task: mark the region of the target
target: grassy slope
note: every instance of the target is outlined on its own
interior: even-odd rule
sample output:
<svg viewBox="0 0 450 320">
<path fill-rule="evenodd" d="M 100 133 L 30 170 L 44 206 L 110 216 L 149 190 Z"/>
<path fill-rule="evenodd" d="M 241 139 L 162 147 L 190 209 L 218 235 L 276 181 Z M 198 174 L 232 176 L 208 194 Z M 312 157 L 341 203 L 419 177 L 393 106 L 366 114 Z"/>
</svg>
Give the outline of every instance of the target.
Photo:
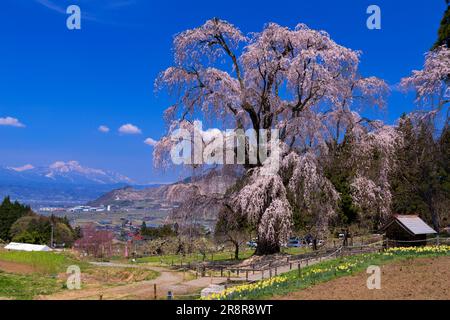
<svg viewBox="0 0 450 320">
<path fill-rule="evenodd" d="M 63 289 L 63 282 L 57 279 L 57 274 L 66 272 L 68 266 L 73 265 L 77 265 L 83 270 L 87 268 L 87 264 L 83 262 L 76 260 L 68 255 L 63 253 L 45 252 L 32 252 L 8 251 L 0 250 L 0 261 L 7 261 L 31 266 L 36 272 L 32 274 L 20 274 L 0 272 L 0 298 L 25 299 L 31 299 L 37 295 L 44 295 L 54 293 Z"/>
<path fill-rule="evenodd" d="M 199 254 L 193 254 L 184 256 L 175 254 L 173 255 L 149 256 L 148 257 L 138 258 L 137 261 L 139 263 L 150 263 L 170 265 L 172 262 L 178 266 L 183 260 L 183 264 L 190 262 L 191 263 L 198 262 L 202 262 L 202 256 Z M 232 253 L 228 252 L 220 252 L 222 253 L 217 253 L 212 256 L 209 253 L 206 257 L 206 261 L 222 261 L 231 260 Z M 254 250 L 245 250 L 239 254 L 240 259 L 245 259 L 254 254 Z"/>
<path fill-rule="evenodd" d="M 20 275 L 0 272 L 0 298 L 15 299 L 31 299 L 38 295 L 44 295 L 54 293 L 62 289 L 62 284 L 58 282 L 56 278 L 48 277 L 43 277 L 37 274 L 27 275 Z"/>
<path fill-rule="evenodd" d="M 66 272 L 68 266 L 73 265 L 79 266 L 83 272 L 89 274 L 101 283 L 105 283 L 111 285 L 118 285 L 138 281 L 150 280 L 154 279 L 160 274 L 156 271 L 131 268 L 96 268 L 85 262 L 77 260 L 71 256 L 65 253 L 45 252 L 35 252 L 3 251 L 0 251 L 0 261 L 7 261 L 31 266 L 36 272 L 32 274 L 21 274 L 0 272 L 0 298 L 17 299 L 31 299 L 38 295 L 46 295 L 58 292 L 64 289 L 64 280 L 56 278 L 58 274 Z"/>
<path fill-rule="evenodd" d="M 61 272 L 65 272 L 68 266 L 73 265 L 77 265 L 81 268 L 86 268 L 87 264 L 83 262 L 76 260 L 68 255 L 63 253 L 45 252 L 32 252 L 10 251 L 0 251 L 0 261 L 6 261 L 20 263 L 32 266 L 37 272 L 49 275 L 56 274 Z"/>
<path fill-rule="evenodd" d="M 183 264 L 187 263 L 202 262 L 202 256 L 199 254 L 193 254 L 184 256 L 175 254 L 171 255 L 150 256 L 136 259 L 138 263 L 148 263 L 170 265 L 173 263 L 178 266 L 183 260 Z M 223 252 L 215 253 L 212 257 L 210 253 L 206 257 L 206 261 L 215 261 L 217 262 L 234 260 L 234 252 L 227 251 Z M 308 248 L 284 248 L 283 253 L 294 255 L 305 253 L 311 250 Z M 254 249 L 246 249 L 240 251 L 239 255 L 239 259 L 242 260 L 246 259 L 250 257 L 254 254 Z"/>
<path fill-rule="evenodd" d="M 90 268 L 87 273 L 92 276 L 100 282 L 104 283 L 109 286 L 112 286 L 130 283 L 131 282 L 135 282 L 152 280 L 158 277 L 160 273 L 156 271 L 136 268 L 121 268 L 109 267 L 107 268 L 103 267 L 101 268 Z"/>
</svg>

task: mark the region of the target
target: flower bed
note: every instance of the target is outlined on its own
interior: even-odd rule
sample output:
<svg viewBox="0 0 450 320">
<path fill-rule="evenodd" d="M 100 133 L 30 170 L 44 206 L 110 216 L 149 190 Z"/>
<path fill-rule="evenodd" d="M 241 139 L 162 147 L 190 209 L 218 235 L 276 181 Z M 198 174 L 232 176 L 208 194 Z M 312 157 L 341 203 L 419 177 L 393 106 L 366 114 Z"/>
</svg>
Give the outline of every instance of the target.
<svg viewBox="0 0 450 320">
<path fill-rule="evenodd" d="M 203 298 L 206 299 L 218 300 L 245 299 L 260 299 L 269 297 L 275 295 L 280 295 L 314 285 L 314 284 L 331 280 L 335 278 L 351 274 L 365 269 L 370 265 L 381 265 L 391 261 L 421 257 L 432 257 L 437 256 L 450 255 L 450 246 L 446 245 L 440 246 L 414 247 L 401 247 L 391 248 L 379 253 L 362 254 L 353 256 L 343 257 L 323 262 L 299 270 L 294 270 L 272 278 L 259 281 L 254 283 L 237 286 L 229 288 L 222 292 Z"/>
</svg>

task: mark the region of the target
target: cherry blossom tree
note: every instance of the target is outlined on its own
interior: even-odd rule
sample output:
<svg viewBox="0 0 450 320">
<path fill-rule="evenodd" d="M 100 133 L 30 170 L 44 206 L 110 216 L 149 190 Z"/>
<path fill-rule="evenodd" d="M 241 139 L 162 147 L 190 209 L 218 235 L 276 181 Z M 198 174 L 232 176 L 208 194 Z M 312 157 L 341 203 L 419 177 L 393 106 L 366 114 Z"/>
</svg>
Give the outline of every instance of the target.
<svg viewBox="0 0 450 320">
<path fill-rule="evenodd" d="M 105 230 L 96 230 L 95 226 L 94 224 L 90 224 L 82 228 L 82 238 L 78 239 L 75 243 L 75 248 L 81 250 L 87 254 L 90 254 L 96 257 L 100 257 L 111 256 L 112 251 L 112 247 L 113 233 L 109 231 Z"/>
<path fill-rule="evenodd" d="M 389 178 L 389 174 L 396 168 L 395 153 L 398 148 L 402 145 L 403 141 L 401 135 L 394 126 L 382 125 L 372 131 L 364 133 L 355 139 L 351 162 L 349 164 L 355 168 L 355 175 L 351 183 L 352 195 L 354 202 L 360 209 L 363 214 L 363 220 L 371 224 L 364 226 L 371 230 L 377 230 L 380 225 L 387 220 L 391 213 L 392 196 Z"/>
<path fill-rule="evenodd" d="M 178 34 L 174 39 L 175 64 L 162 72 L 156 81 L 157 89 L 166 88 L 175 95 L 175 103 L 165 111 L 164 117 L 168 125 L 168 132 L 158 143 L 153 151 L 156 164 L 165 165 L 170 164 L 168 158 L 174 146 L 186 137 L 173 136 L 179 128 L 194 133 L 196 119 L 200 118 L 222 128 L 237 130 L 253 129 L 256 135 L 257 162 L 243 164 L 247 170 L 243 187 L 230 196 L 230 207 L 247 217 L 247 221 L 253 224 L 258 234 L 258 254 L 275 253 L 290 233 L 292 222 L 292 201 L 309 212 L 317 212 L 317 224 L 324 229 L 334 212 L 335 204 L 339 196 L 323 173 L 318 160 L 319 156 L 327 153 L 327 140 L 340 141 L 340 132 L 347 130 L 361 130 L 364 121 L 352 108 L 364 105 L 383 106 L 387 86 L 383 81 L 374 77 L 364 78 L 358 72 L 360 53 L 335 43 L 326 32 L 313 30 L 301 23 L 292 29 L 273 23 L 267 24 L 261 32 L 244 35 L 238 28 L 227 22 L 219 19 L 211 19 L 201 26 Z M 271 135 L 270 131 L 260 130 L 279 129 L 279 142 L 276 146 L 283 163 L 275 173 L 260 157 L 259 149 L 265 147 L 260 142 L 261 135 Z M 290 197 L 292 193 L 299 196 Z"/>
<path fill-rule="evenodd" d="M 450 49 L 444 45 L 439 47 L 434 50 L 427 53 L 425 57 L 425 62 L 422 70 L 414 70 L 411 76 L 402 79 L 401 86 L 405 89 L 415 89 L 417 97 L 416 101 L 424 106 L 429 108 L 427 115 L 433 116 L 443 110 L 446 117 L 446 121 L 448 122 L 449 115 L 450 91 L 449 85 L 450 81 Z"/>
</svg>

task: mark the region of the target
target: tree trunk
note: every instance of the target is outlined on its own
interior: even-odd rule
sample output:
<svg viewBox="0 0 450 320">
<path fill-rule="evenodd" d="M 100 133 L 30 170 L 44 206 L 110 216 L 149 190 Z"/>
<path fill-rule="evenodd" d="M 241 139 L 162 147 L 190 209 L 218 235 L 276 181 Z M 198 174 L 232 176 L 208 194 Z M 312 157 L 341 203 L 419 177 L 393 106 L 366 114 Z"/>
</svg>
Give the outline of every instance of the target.
<svg viewBox="0 0 450 320">
<path fill-rule="evenodd" d="M 255 254 L 259 256 L 273 254 L 278 253 L 280 252 L 280 248 L 279 244 L 275 242 L 263 241 L 258 241 L 256 250 Z"/>
<path fill-rule="evenodd" d="M 235 260 L 238 260 L 239 258 L 239 243 L 235 243 L 234 246 L 235 244 L 235 250 L 234 257 L 235 255 Z"/>
</svg>

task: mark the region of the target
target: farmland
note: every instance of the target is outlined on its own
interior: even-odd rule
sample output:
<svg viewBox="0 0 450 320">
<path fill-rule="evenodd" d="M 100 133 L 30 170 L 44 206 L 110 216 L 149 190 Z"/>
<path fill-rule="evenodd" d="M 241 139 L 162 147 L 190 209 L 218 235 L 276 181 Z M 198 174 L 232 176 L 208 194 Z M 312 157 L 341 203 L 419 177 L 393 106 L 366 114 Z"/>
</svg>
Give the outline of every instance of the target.
<svg viewBox="0 0 450 320">
<path fill-rule="evenodd" d="M 357 254 L 328 259 L 312 259 L 309 265 L 291 271 L 279 269 L 280 273 L 275 276 L 242 284 L 230 283 L 229 288 L 219 294 L 211 295 L 208 299 L 230 300 L 265 299 L 293 299 L 297 300 L 312 299 L 423 299 L 427 298 L 450 299 L 448 287 L 450 256 L 450 246 L 437 246 L 402 248 L 391 248 L 385 251 Z M 226 277 L 220 277 L 219 273 L 209 274 L 205 277 L 197 277 L 196 273 L 179 267 L 181 256 L 173 255 L 148 257 L 137 261 L 98 262 L 92 264 L 66 252 L 14 252 L 0 251 L 0 299 L 100 299 L 154 299 L 153 283 L 158 285 L 157 299 L 163 299 L 169 289 L 174 291 L 177 299 L 197 299 L 201 289 L 212 283 L 227 283 Z M 66 267 L 73 264 L 80 266 L 82 273 L 82 290 L 68 290 L 65 283 L 67 278 Z M 368 275 L 364 272 L 369 265 L 381 266 L 383 290 L 367 290 L 366 283 Z M 242 260 L 230 261 L 230 253 L 216 254 L 213 261 L 241 264 L 251 260 L 245 259 L 253 254 L 253 250 L 244 250 L 242 254 Z M 183 263 L 201 261 L 201 257 L 194 255 L 183 257 Z M 245 280 L 245 275 L 241 275 L 241 281 Z M 175 267 L 170 266 L 173 259 Z"/>
<path fill-rule="evenodd" d="M 68 266 L 75 263 L 84 268 L 86 264 L 76 260 L 68 255 L 64 254 L 58 254 L 47 252 L 30 252 L 0 251 L 0 297 L 3 299 L 31 299 L 39 295 L 45 295 L 54 293 L 63 289 L 64 282 L 57 275 L 64 272 Z"/>
<path fill-rule="evenodd" d="M 32 252 L 10 251 L 0 251 L 0 261 L 4 261 L 9 262 L 16 263 L 19 265 L 26 265 L 32 268 L 35 272 L 39 273 L 50 274 L 56 274 L 59 272 L 63 272 L 69 266 L 75 264 L 80 265 L 81 263 L 84 268 L 86 264 L 81 262 L 70 256 L 66 254 L 58 254 L 46 252 Z"/>
<path fill-rule="evenodd" d="M 327 300 L 397 300 L 412 299 L 416 300 L 443 299 L 450 300 L 450 256 L 438 257 L 414 259 L 409 259 L 391 263 L 381 266 L 381 290 L 367 290 L 366 283 L 368 275 L 364 272 L 356 273 L 354 275 L 342 277 L 307 288 L 303 290 L 295 291 L 286 295 L 275 296 L 275 299 L 292 300 L 312 300 L 316 299 Z"/>
<path fill-rule="evenodd" d="M 68 291 L 66 284 L 66 280 L 68 276 L 66 272 L 68 266 L 73 265 L 80 267 L 82 274 L 82 289 L 96 288 L 100 290 L 103 288 L 124 285 L 131 283 L 155 279 L 160 273 L 153 270 L 130 268 L 100 268 L 92 265 L 68 253 L 42 252 L 25 252 L 3 251 L 0 251 L 0 299 L 34 299 L 49 295 Z"/>
<path fill-rule="evenodd" d="M 450 246 L 431 246 L 429 247 L 391 248 L 386 251 L 378 253 L 363 254 L 339 258 L 326 261 L 298 270 L 293 271 L 268 279 L 249 284 L 232 287 L 219 294 L 212 295 L 208 299 L 264 299 L 276 297 L 282 297 L 314 286 L 334 279 L 353 275 L 361 272 L 371 265 L 385 265 L 394 262 L 400 262 L 404 263 L 412 259 L 446 257 L 450 255 Z"/>
</svg>

